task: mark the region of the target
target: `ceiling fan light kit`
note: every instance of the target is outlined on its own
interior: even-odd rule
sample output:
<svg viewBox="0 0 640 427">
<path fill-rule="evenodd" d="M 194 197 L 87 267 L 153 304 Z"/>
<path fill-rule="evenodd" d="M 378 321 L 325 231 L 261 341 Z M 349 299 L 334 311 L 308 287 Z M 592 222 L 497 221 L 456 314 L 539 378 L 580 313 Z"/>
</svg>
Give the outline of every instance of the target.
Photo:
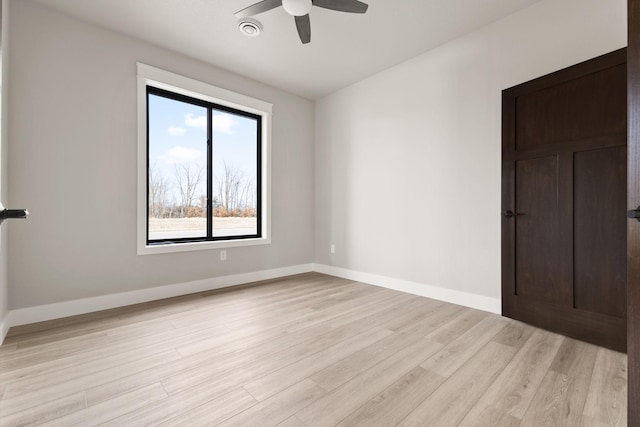
<svg viewBox="0 0 640 427">
<path fill-rule="evenodd" d="M 282 5 L 285 11 L 289 14 L 293 16 L 302 16 L 306 15 L 310 12 L 312 5 L 312 0 L 282 0 Z"/>
<path fill-rule="evenodd" d="M 311 38 L 311 31 L 309 15 L 312 6 L 343 12 L 364 14 L 368 10 L 368 5 L 357 0 L 264 0 L 245 8 L 235 13 L 236 18 L 243 19 L 259 14 L 281 6 L 286 12 L 294 17 L 296 26 L 300 39 L 303 44 L 309 43 Z M 249 35 L 241 28 L 242 33 Z M 257 36 L 262 29 L 261 25 L 258 32 Z"/>
</svg>

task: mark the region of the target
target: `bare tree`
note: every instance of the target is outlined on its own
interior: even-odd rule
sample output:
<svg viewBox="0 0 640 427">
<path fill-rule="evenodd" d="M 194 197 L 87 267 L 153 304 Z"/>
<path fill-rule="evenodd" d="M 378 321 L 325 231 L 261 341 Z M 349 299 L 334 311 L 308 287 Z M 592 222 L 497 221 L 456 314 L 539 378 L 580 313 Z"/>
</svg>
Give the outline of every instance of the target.
<svg viewBox="0 0 640 427">
<path fill-rule="evenodd" d="M 184 211 L 193 206 L 197 191 L 203 176 L 203 166 L 196 164 L 182 163 L 184 164 L 176 164 L 174 173 L 177 186 L 180 193 L 182 215 L 184 215 Z"/>
<path fill-rule="evenodd" d="M 223 168 L 223 174 L 218 180 L 217 190 L 218 194 L 217 196 L 222 207 L 228 212 L 232 212 L 237 208 L 238 198 L 238 194 L 243 178 L 242 172 L 236 167 L 232 165 L 227 165 L 225 161 Z"/>
<path fill-rule="evenodd" d="M 151 217 L 160 218 L 164 215 L 167 203 L 168 183 L 166 179 L 159 173 L 155 164 L 149 169 L 149 208 Z"/>
<path fill-rule="evenodd" d="M 255 187 L 254 180 L 246 177 L 242 171 L 236 166 L 224 163 L 221 175 L 216 177 L 216 193 L 214 199 L 217 208 L 219 208 L 223 211 L 222 216 L 245 216 L 255 212 L 256 203 L 255 196 L 256 191 Z"/>
<path fill-rule="evenodd" d="M 240 209 L 245 210 L 250 210 L 255 209 L 256 203 L 255 197 L 256 195 L 256 190 L 255 183 L 253 179 L 245 179 L 243 184 L 241 193 L 239 201 L 239 205 Z"/>
</svg>

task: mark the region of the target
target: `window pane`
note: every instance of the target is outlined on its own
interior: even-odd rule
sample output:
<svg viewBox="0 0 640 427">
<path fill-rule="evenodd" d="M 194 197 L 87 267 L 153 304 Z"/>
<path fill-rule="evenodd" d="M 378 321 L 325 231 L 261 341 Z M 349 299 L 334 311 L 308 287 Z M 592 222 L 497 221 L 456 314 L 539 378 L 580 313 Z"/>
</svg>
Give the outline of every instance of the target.
<svg viewBox="0 0 640 427">
<path fill-rule="evenodd" d="M 213 141 L 212 160 L 214 181 L 213 186 L 213 237 L 257 235 L 258 185 L 257 164 L 258 152 L 258 120 L 222 111 L 213 110 Z"/>
<path fill-rule="evenodd" d="M 202 107 L 151 94 L 148 101 L 149 127 L 149 173 L 148 177 L 149 240 L 206 237 L 207 231 L 206 217 L 207 147 L 207 109 Z"/>
</svg>

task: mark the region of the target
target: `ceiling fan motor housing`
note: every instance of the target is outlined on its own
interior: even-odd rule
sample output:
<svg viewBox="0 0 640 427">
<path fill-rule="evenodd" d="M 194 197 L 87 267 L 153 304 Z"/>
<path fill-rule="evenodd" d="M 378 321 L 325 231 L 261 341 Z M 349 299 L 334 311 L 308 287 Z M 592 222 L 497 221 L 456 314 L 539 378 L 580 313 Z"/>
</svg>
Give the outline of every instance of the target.
<svg viewBox="0 0 640 427">
<path fill-rule="evenodd" d="M 286 12 L 294 16 L 302 16 L 307 15 L 310 11 L 312 7 L 312 0 L 282 0 L 282 5 Z"/>
</svg>

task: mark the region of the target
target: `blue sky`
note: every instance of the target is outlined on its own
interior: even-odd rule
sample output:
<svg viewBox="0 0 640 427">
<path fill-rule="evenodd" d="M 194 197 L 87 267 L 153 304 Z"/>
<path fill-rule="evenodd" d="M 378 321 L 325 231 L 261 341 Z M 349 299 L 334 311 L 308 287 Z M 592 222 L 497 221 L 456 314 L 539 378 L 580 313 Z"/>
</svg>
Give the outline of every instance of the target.
<svg viewBox="0 0 640 427">
<path fill-rule="evenodd" d="M 169 199 L 179 200 L 179 193 L 175 185 L 175 166 L 187 164 L 193 168 L 200 166 L 206 171 L 207 139 L 207 112 L 206 108 L 150 94 L 148 107 L 150 112 L 149 129 L 149 164 L 169 182 Z M 224 162 L 241 170 L 246 177 L 256 183 L 256 135 L 257 131 L 256 120 L 220 111 L 213 110 L 213 160 L 214 177 L 220 176 Z M 206 194 L 206 177 L 203 171 L 203 179 L 197 195 Z"/>
</svg>

